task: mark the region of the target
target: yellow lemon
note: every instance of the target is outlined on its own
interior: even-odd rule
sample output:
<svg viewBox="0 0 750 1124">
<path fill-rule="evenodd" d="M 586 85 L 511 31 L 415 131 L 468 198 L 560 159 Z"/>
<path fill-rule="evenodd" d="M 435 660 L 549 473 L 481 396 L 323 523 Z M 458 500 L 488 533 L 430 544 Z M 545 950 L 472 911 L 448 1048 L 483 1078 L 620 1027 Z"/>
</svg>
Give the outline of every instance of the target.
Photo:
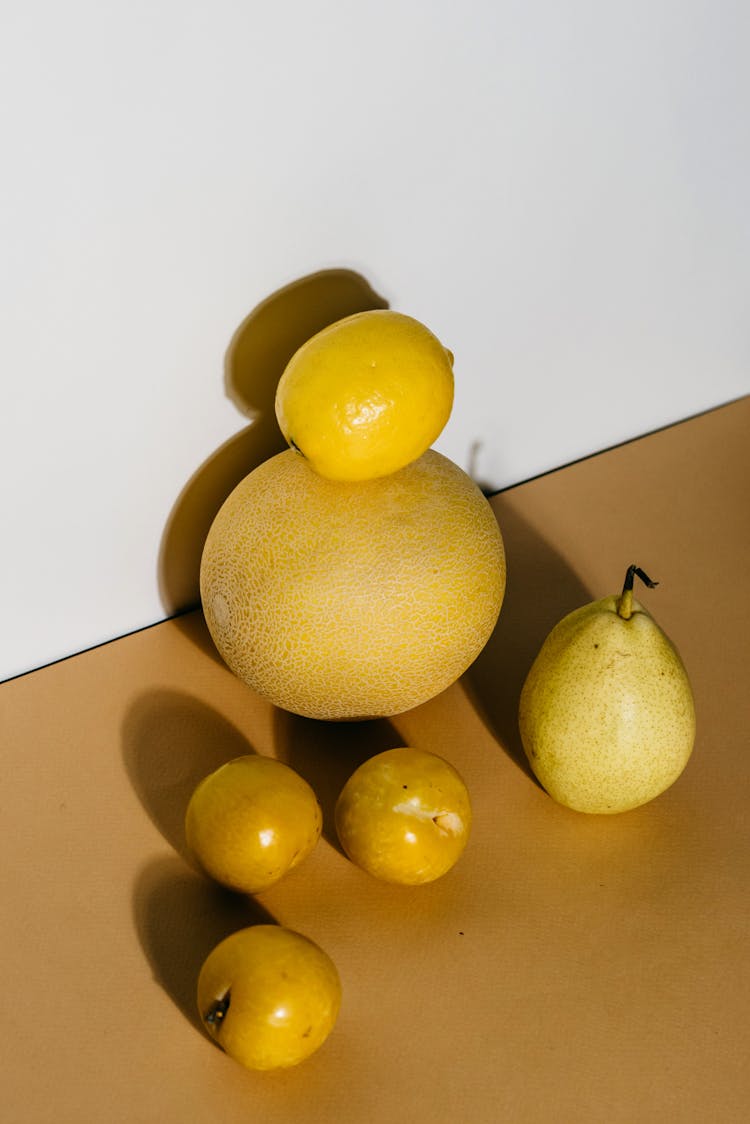
<svg viewBox="0 0 750 1124">
<path fill-rule="evenodd" d="M 193 793 L 186 812 L 185 827 L 187 843 L 206 873 L 227 887 L 242 892 L 253 894 L 269 888 L 311 853 L 321 834 L 322 815 L 319 803 L 310 785 L 290 767 L 275 759 L 256 755 L 246 755 L 228 762 L 203 779 Z"/>
<path fill-rule="evenodd" d="M 331 479 L 350 481 L 366 480 L 392 473 L 417 459 L 436 440 L 450 416 L 453 400 L 453 356 L 424 325 L 409 316 L 383 309 L 354 314 L 328 326 L 305 343 L 291 359 L 280 380 L 276 396 L 276 416 L 285 438 L 319 474 Z"/>
<path fill-rule="evenodd" d="M 341 1002 L 341 984 L 335 965 L 322 949 L 303 935 L 277 925 L 255 925 L 234 933 L 217 945 L 207 957 L 200 971 L 197 988 L 198 1007 L 204 1027 L 228 1055 L 247 1068 L 261 1071 L 298 1065 L 322 1045 L 335 1025 Z"/>
<path fill-rule="evenodd" d="M 234 489 L 219 511 L 206 539 L 201 564 L 201 598 L 208 627 L 218 650 L 229 667 L 252 688 L 281 708 L 318 719 L 343 719 L 395 715 L 426 701 L 454 682 L 480 653 L 495 626 L 505 590 L 505 560 L 501 535 L 491 507 L 474 482 L 454 463 L 432 449 L 399 472 L 357 484 L 331 481 L 317 474 L 290 449 L 261 464 Z"/>
</svg>

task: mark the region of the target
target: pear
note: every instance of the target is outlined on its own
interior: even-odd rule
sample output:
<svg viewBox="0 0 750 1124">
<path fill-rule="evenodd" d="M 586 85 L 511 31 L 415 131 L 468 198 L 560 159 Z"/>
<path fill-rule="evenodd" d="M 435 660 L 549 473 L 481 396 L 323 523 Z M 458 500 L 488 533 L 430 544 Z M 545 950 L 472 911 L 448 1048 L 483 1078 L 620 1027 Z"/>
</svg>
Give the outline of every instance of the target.
<svg viewBox="0 0 750 1124">
<path fill-rule="evenodd" d="M 693 749 L 695 737 L 695 712 L 693 695 L 688 676 L 676 648 L 643 606 L 632 596 L 635 575 L 652 589 L 656 584 L 638 566 L 629 566 L 622 592 L 585 605 L 564 617 L 550 632 L 529 671 L 519 699 L 519 727 L 523 746 L 534 774 L 551 797 L 564 806 L 586 813 L 619 813 L 643 805 L 665 791 L 682 774 Z"/>
</svg>

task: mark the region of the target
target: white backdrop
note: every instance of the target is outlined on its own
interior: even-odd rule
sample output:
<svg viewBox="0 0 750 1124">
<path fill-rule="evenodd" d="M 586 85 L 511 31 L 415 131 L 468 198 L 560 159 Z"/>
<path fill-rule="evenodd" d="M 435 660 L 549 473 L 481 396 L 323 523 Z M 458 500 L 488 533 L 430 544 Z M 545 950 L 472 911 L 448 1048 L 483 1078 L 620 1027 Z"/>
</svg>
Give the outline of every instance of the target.
<svg viewBox="0 0 750 1124">
<path fill-rule="evenodd" d="M 160 619 L 194 599 L 196 555 L 209 514 L 236 479 L 274 448 L 268 390 L 287 348 L 318 318 L 379 301 L 424 320 L 456 354 L 455 412 L 437 447 L 496 489 L 748 392 L 749 377 L 750 5 L 726 0 L 381 0 L 377 5 L 305 0 L 148 0 L 27 0 L 1 6 L 0 59 L 3 170 L 1 180 L 2 590 L 0 677 L 12 676 Z"/>
</svg>

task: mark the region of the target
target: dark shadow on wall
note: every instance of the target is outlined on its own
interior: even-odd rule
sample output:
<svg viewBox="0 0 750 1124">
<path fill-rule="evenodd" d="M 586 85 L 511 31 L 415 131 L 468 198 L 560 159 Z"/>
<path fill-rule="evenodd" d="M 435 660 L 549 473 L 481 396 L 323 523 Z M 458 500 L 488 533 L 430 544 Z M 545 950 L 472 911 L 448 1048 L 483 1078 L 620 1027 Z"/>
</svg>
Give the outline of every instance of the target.
<svg viewBox="0 0 750 1124">
<path fill-rule="evenodd" d="M 590 593 L 564 559 L 519 513 L 501 493 L 490 498 L 504 539 L 507 565 L 507 584 L 505 597 L 498 622 L 485 648 L 464 677 L 464 683 L 477 710 L 506 753 L 533 779 L 532 773 L 522 746 L 518 729 L 518 706 L 521 690 L 529 669 L 542 644 L 553 627 L 567 613 L 592 600 Z"/>
<path fill-rule="evenodd" d="M 171 511 L 162 538 L 158 563 L 158 581 L 162 605 L 169 616 L 198 606 L 200 557 L 208 530 L 222 502 L 239 482 L 259 464 L 287 447 L 276 421 L 274 405 L 277 383 L 292 354 L 310 337 L 334 321 L 357 312 L 388 307 L 388 302 L 374 291 L 362 275 L 347 269 L 331 269 L 308 275 L 275 292 L 253 309 L 235 332 L 225 356 L 224 391 L 242 414 L 251 418 L 251 424 L 229 440 L 206 460 L 184 486 Z"/>
</svg>

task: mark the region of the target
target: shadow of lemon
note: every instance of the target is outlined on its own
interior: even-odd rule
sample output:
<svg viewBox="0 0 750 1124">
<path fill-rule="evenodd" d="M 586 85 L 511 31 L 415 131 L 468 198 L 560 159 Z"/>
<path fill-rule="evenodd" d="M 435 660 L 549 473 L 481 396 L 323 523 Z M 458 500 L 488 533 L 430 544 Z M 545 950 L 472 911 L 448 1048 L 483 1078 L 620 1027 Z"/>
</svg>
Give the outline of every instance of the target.
<svg viewBox="0 0 750 1124">
<path fill-rule="evenodd" d="M 362 275 L 345 269 L 329 269 L 303 277 L 272 294 L 253 309 L 234 333 L 225 357 L 224 372 L 225 394 L 251 423 L 219 447 L 186 482 L 171 511 L 161 540 L 158 564 L 158 583 L 162 605 L 170 617 L 197 607 L 200 603 L 199 582 L 200 560 L 205 539 L 217 511 L 234 487 L 254 468 L 287 447 L 276 420 L 274 405 L 277 384 L 289 360 L 302 344 L 330 323 L 357 312 L 388 307 L 388 302 L 376 293 Z"/>
</svg>

